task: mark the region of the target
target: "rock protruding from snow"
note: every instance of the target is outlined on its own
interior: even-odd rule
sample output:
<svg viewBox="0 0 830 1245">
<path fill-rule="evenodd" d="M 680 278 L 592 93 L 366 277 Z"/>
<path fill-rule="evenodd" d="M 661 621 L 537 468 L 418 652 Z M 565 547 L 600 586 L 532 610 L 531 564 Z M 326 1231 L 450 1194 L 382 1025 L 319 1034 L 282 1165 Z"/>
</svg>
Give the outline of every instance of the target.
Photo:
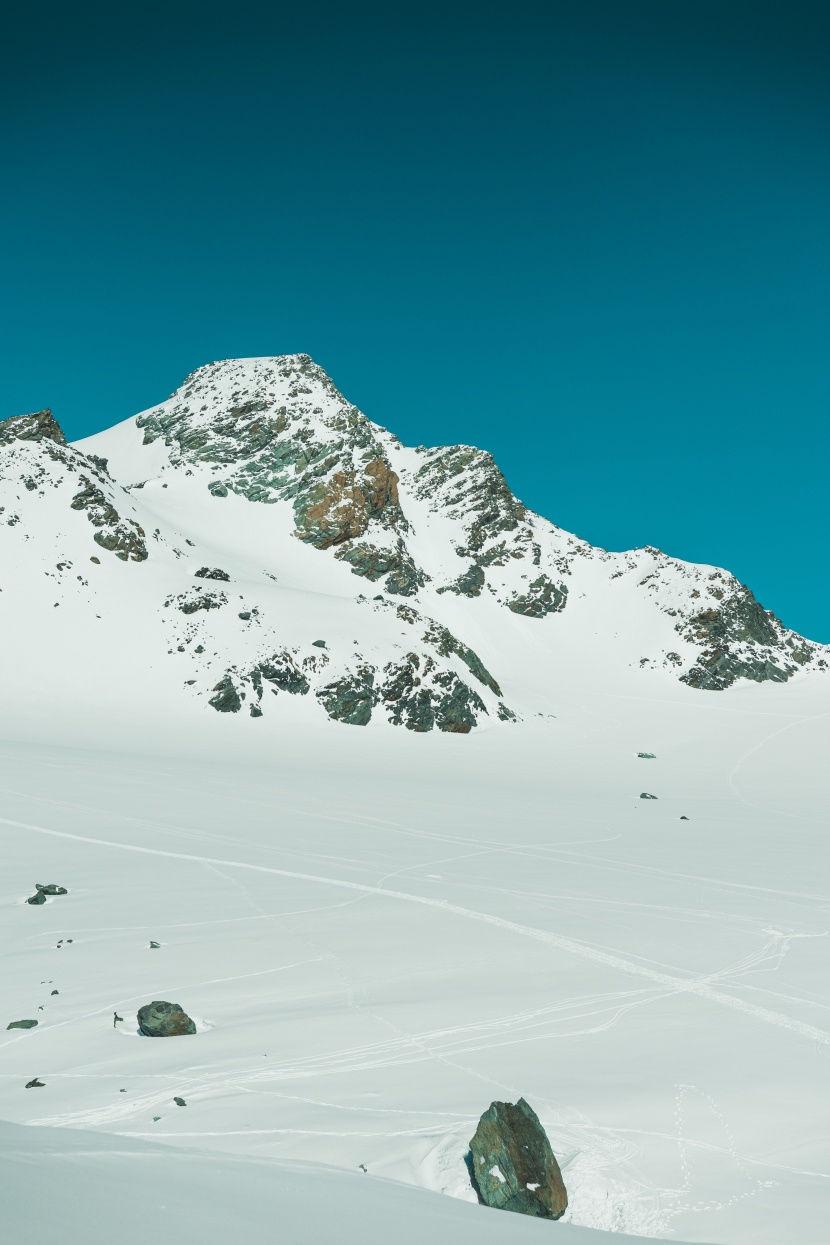
<svg viewBox="0 0 830 1245">
<path fill-rule="evenodd" d="M 165 1001 L 155 1001 L 140 1008 L 137 1015 L 139 1027 L 142 1034 L 149 1037 L 164 1037 L 196 1034 L 196 1024 L 183 1010 L 179 1004 Z"/>
<path fill-rule="evenodd" d="M 63 446 L 67 443 L 64 434 L 49 408 L 39 412 L 13 417 L 0 422 L 0 445 L 11 444 L 13 440 L 34 441 L 49 440 Z"/>
<path fill-rule="evenodd" d="M 568 1199 L 560 1169 L 543 1126 L 529 1104 L 522 1097 L 516 1104 L 494 1101 L 482 1116 L 470 1144 L 473 1185 L 481 1201 L 490 1207 L 547 1219 L 559 1219 L 567 1209 Z"/>
</svg>

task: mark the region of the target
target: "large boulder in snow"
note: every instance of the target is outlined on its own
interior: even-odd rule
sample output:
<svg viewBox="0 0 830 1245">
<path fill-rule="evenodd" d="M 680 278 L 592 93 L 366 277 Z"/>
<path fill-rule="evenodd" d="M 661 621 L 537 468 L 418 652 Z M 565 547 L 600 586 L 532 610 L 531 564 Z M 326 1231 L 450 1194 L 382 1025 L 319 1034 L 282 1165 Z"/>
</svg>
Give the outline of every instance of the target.
<svg viewBox="0 0 830 1245">
<path fill-rule="evenodd" d="M 137 1015 L 140 1032 L 149 1037 L 163 1037 L 196 1034 L 196 1027 L 193 1021 L 178 1004 L 164 1001 L 155 1001 L 140 1008 Z"/>
<path fill-rule="evenodd" d="M 536 1114 L 523 1098 L 515 1104 L 495 1101 L 482 1116 L 470 1145 L 473 1184 L 481 1201 L 491 1207 L 548 1219 L 559 1219 L 568 1206 L 567 1193 L 558 1164 L 546 1134 Z"/>
</svg>

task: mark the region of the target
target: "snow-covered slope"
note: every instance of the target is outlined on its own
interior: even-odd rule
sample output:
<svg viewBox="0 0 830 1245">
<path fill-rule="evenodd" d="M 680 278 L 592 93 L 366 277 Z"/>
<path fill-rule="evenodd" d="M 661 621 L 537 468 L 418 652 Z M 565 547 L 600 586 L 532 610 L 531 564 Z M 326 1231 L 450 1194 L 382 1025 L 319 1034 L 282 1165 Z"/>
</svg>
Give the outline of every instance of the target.
<svg viewBox="0 0 830 1245">
<path fill-rule="evenodd" d="M 587 678 L 668 677 L 696 690 L 722 690 L 743 679 L 776 681 L 827 671 L 828 651 L 784 629 L 727 571 L 681 563 L 651 548 L 616 555 L 596 549 L 529 511 L 515 498 L 490 455 L 470 447 L 408 448 L 352 407 L 307 355 L 221 362 L 199 369 L 162 405 L 71 447 L 47 412 L 0 424 L 0 531 L 3 539 L 0 620 L 16 662 L 30 648 L 40 661 L 11 673 L 23 699 L 119 701 L 132 712 L 201 711 L 305 717 L 310 713 L 358 726 L 372 721 L 462 734 L 481 724 L 508 725 L 537 712 L 554 712 L 560 674 L 577 664 Z M 75 671 L 53 665 L 47 636 L 61 636 L 62 667 L 71 649 Z"/>
<path fill-rule="evenodd" d="M 830 1156 L 826 1145 L 828 970 L 826 837 L 828 704 L 818 679 L 780 686 L 743 684 L 730 696 L 681 697 L 666 684 L 637 697 L 576 685 L 561 695 L 558 717 L 462 736 L 348 729 L 315 721 L 244 736 L 225 715 L 186 735 L 162 718 L 154 728 L 75 719 L 62 725 L 62 744 L 0 744 L 0 939 L 4 948 L 0 1026 L 0 1118 L 38 1128 L 98 1132 L 114 1147 L 147 1140 L 186 1151 L 181 1170 L 193 1171 L 192 1149 L 216 1155 L 217 1192 L 234 1157 L 270 1164 L 276 1187 L 288 1179 L 283 1160 L 320 1165 L 321 1202 L 329 1207 L 343 1186 L 327 1179 L 332 1166 L 361 1179 L 366 1245 L 407 1239 L 391 1224 L 386 1179 L 471 1200 L 464 1153 L 489 1101 L 526 1097 L 545 1125 L 569 1190 L 567 1221 L 529 1226 L 502 1212 L 482 1211 L 487 1229 L 506 1244 L 572 1224 L 644 1236 L 733 1245 L 824 1245 Z M 136 1009 L 157 997 L 180 1003 L 198 1023 L 195 1036 L 154 1042 L 137 1036 Z M 400 1200 L 402 1214 L 438 1215 L 431 1234 L 448 1245 L 475 1230 L 482 1216 L 442 1218 L 428 1207 Z M 168 1203 L 142 1162 L 131 1160 L 154 1211 Z M 39 908 L 24 902 L 37 881 L 69 889 Z M 251 1201 L 248 1221 L 270 1231 L 270 1198 Z M 7 1022 L 32 1017 L 38 1028 L 3 1032 Z M 212 1179 L 207 1165 L 183 1187 Z"/>
<path fill-rule="evenodd" d="M 513 497 L 491 458 L 472 448 L 408 449 L 350 407 L 309 359 L 297 357 L 212 364 L 158 408 L 72 447 L 47 412 L 0 424 L 0 940 L 3 952 L 0 1080 L 0 1149 L 8 1171 L 3 1226 L 37 1244 L 145 1240 L 150 1231 L 217 1244 L 232 1234 L 286 1240 L 509 1242 L 556 1237 L 580 1245 L 589 1230 L 726 1245 L 823 1245 L 826 1239 L 828 988 L 827 766 L 830 720 L 827 650 L 787 632 L 725 571 L 679 563 L 652 549 L 608 555 L 530 513 Z M 571 1205 L 554 1225 L 476 1207 L 464 1158 L 469 1141 L 490 1100 L 522 1097 L 538 1112 L 562 1166 Z M 182 1003 L 198 1032 L 169 1042 L 141 1039 L 135 1013 L 154 998 Z M 69 893 L 28 906 L 35 883 L 60 883 Z"/>
<path fill-rule="evenodd" d="M 121 1138 L 96 1141 L 95 1136 L 40 1128 L 35 1130 L 0 1122 L 0 1157 L 4 1178 L 3 1222 L 8 1241 L 24 1240 L 33 1245 L 51 1245 L 57 1231 L 65 1245 L 145 1245 L 153 1231 L 166 1240 L 204 1245 L 226 1245 L 230 1242 L 275 1239 L 290 1245 L 320 1245 L 324 1242 L 352 1245 L 392 1241 L 397 1245 L 422 1245 L 426 1239 L 438 1245 L 503 1245 L 506 1238 L 504 1220 L 481 1207 L 446 1198 L 422 1195 L 400 1183 L 374 1180 L 367 1182 L 362 1174 L 311 1164 L 222 1155 L 181 1147 L 174 1152 L 151 1141 Z M 532 1218 L 513 1218 L 508 1239 L 521 1245 L 542 1245 L 551 1225 Z M 557 1227 L 558 1245 L 605 1245 L 608 1236 L 599 1231 L 562 1224 Z M 631 1245 L 644 1242 L 645 1238 L 627 1238 Z"/>
</svg>

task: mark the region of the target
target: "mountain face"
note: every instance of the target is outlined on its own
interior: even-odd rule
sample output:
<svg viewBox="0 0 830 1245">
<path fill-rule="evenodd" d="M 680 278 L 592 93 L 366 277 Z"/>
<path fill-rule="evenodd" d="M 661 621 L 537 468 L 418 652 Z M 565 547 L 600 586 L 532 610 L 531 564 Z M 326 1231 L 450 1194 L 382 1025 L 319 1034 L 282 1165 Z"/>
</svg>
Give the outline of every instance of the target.
<svg viewBox="0 0 830 1245">
<path fill-rule="evenodd" d="M 479 724 L 507 724 L 554 705 L 557 681 L 565 671 L 624 677 L 676 679 L 692 694 L 728 689 L 740 680 L 785 682 L 796 674 L 827 672 L 829 650 L 789 631 L 727 571 L 675 561 L 654 547 L 616 554 L 593 547 L 528 510 L 512 493 L 490 454 L 468 446 L 408 448 L 346 401 L 323 370 L 305 355 L 213 363 L 194 372 L 166 402 L 89 439 L 69 446 L 49 410 L 0 422 L 0 616 L 14 667 L 9 676 L 23 697 L 92 695 L 127 707 L 188 701 L 195 710 L 247 716 L 309 712 L 351 725 L 385 722 L 415 730 L 466 733 Z"/>
</svg>

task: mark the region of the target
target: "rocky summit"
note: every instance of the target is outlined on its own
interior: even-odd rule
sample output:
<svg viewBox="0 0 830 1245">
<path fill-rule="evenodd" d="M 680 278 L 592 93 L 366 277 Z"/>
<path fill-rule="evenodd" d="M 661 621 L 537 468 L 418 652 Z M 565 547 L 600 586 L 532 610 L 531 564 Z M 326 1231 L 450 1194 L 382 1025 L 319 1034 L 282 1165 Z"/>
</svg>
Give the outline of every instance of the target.
<svg viewBox="0 0 830 1245">
<path fill-rule="evenodd" d="M 593 546 L 532 512 L 516 497 L 490 454 L 470 446 L 408 447 L 348 402 L 324 371 L 306 355 L 215 362 L 195 371 L 166 401 L 95 436 L 70 446 L 49 410 L 0 422 L 0 629 L 10 688 L 31 713 L 48 704 L 73 715 L 84 702 L 144 717 L 213 717 L 264 731 L 269 721 L 303 721 L 463 734 L 484 726 L 509 730 L 536 716 L 555 715 L 560 680 L 588 677 L 645 696 L 652 680 L 672 681 L 679 695 L 695 696 L 758 683 L 827 676 L 829 649 L 792 633 L 726 570 L 682 562 L 652 547 L 614 554 Z"/>
<path fill-rule="evenodd" d="M 470 1166 L 473 1185 L 481 1201 L 490 1207 L 547 1219 L 559 1219 L 568 1207 L 567 1193 L 558 1164 L 544 1129 L 534 1111 L 522 1097 L 516 1104 L 494 1101 L 482 1116 L 470 1144 Z"/>
</svg>

